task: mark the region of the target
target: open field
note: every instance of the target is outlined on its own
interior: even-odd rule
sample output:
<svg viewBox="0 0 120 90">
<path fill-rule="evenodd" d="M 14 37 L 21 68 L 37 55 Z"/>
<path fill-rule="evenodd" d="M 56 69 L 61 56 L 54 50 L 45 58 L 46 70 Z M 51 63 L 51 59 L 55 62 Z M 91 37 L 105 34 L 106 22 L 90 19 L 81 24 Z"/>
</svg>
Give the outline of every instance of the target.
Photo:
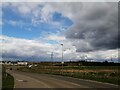
<svg viewBox="0 0 120 90">
<path fill-rule="evenodd" d="M 102 82 L 106 82 L 114 84 L 116 84 L 120 85 L 120 71 L 119 73 L 120 66 L 65 66 L 64 65 L 63 70 L 61 66 L 39 66 L 35 67 L 27 68 L 29 67 L 23 67 L 19 68 L 19 70 L 27 72 L 42 73 L 50 74 L 59 75 L 67 76 L 77 78 L 79 78 L 93 80 Z"/>
</svg>

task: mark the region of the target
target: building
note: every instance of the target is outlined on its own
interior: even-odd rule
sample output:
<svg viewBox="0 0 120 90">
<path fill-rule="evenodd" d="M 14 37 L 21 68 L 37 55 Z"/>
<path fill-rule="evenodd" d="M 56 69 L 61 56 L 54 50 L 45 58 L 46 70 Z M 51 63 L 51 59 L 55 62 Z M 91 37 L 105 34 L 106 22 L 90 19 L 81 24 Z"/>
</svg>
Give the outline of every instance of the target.
<svg viewBox="0 0 120 90">
<path fill-rule="evenodd" d="M 23 61 L 19 61 L 18 60 L 17 65 L 28 65 L 28 62 Z"/>
</svg>

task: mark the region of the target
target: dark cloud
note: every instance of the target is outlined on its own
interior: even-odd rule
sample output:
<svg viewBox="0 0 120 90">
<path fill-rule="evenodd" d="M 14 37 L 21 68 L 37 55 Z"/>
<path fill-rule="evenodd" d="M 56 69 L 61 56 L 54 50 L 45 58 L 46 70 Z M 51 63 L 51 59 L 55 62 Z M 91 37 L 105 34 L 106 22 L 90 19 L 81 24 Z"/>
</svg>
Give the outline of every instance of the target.
<svg viewBox="0 0 120 90">
<path fill-rule="evenodd" d="M 118 45 L 120 37 L 119 39 L 120 34 L 119 36 L 118 33 L 118 3 L 86 3 L 85 2 L 84 7 L 80 12 L 76 20 L 75 21 L 74 25 L 70 28 L 69 29 L 66 33 L 66 38 L 74 40 L 77 39 L 77 41 L 74 41 L 73 44 L 75 45 L 78 52 L 81 51 L 85 52 L 89 51 L 98 50 L 102 50 L 115 49 L 120 47 L 120 45 Z"/>
</svg>

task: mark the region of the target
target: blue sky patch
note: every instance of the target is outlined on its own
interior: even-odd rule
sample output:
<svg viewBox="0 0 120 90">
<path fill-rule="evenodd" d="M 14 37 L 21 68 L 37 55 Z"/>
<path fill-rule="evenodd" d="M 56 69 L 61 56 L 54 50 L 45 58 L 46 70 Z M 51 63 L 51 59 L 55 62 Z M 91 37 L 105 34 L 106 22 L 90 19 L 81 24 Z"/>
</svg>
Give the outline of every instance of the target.
<svg viewBox="0 0 120 90">
<path fill-rule="evenodd" d="M 54 33 L 52 34 L 58 33 L 58 30 L 60 34 L 60 32 L 64 32 L 60 29 L 63 28 L 67 30 L 68 27 L 69 29 L 69 25 L 70 26 L 74 23 L 68 18 L 61 15 L 63 14 L 56 12 L 55 11 L 52 15 L 52 21 L 46 22 L 40 22 L 40 17 L 35 20 L 38 22 L 35 26 L 32 22 L 32 19 L 34 18 L 26 17 L 22 18 L 24 17 L 22 16 L 18 13 L 17 14 L 14 10 L 13 11 L 11 7 L 7 8 L 3 8 L 2 10 L 4 15 L 3 14 L 2 20 L 4 24 L 2 29 L 3 33 L 1 34 L 14 37 L 18 38 L 33 39 L 38 37 L 45 36 L 41 34 L 43 34 L 43 32 Z M 56 23 L 58 24 L 55 24 Z"/>
</svg>

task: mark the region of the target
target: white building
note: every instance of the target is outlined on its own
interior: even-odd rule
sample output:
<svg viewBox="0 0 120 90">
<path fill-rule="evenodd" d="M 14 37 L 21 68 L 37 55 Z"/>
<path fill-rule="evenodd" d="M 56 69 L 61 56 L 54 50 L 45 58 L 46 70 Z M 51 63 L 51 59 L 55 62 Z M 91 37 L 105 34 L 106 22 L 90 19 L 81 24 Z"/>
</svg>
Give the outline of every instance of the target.
<svg viewBox="0 0 120 90">
<path fill-rule="evenodd" d="M 20 61 L 22 62 L 17 62 L 18 65 L 28 65 L 28 62 L 26 62 Z"/>
<path fill-rule="evenodd" d="M 0 64 L 3 64 L 2 60 L 1 62 L 0 60 Z"/>
</svg>

